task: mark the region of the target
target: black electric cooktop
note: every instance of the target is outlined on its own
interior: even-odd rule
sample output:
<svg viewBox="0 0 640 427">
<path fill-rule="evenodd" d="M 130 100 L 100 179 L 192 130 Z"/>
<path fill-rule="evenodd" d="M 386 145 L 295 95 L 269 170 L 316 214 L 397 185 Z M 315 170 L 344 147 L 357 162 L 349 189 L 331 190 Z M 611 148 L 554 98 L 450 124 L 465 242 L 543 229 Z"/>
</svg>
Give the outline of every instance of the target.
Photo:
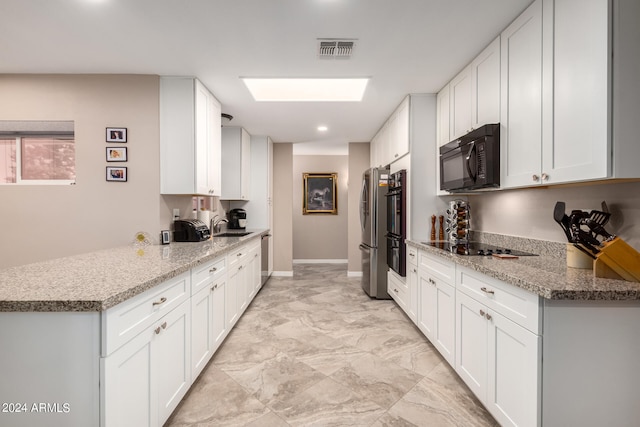
<svg viewBox="0 0 640 427">
<path fill-rule="evenodd" d="M 518 256 L 536 256 L 536 254 L 526 252 L 477 242 L 472 241 L 464 243 L 452 244 L 448 241 L 430 241 L 424 243 L 433 247 L 441 249 L 458 255 L 479 256 L 490 256 L 494 254 L 500 254 Z"/>
</svg>

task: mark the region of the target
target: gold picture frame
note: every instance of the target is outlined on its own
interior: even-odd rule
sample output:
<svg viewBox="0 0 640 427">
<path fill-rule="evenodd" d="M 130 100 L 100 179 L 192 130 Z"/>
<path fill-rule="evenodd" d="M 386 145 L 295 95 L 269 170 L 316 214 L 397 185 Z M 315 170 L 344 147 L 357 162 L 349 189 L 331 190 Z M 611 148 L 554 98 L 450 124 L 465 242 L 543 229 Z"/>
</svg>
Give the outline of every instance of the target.
<svg viewBox="0 0 640 427">
<path fill-rule="evenodd" d="M 303 214 L 331 214 L 338 215 L 337 196 L 337 189 L 338 173 L 303 173 Z"/>
</svg>

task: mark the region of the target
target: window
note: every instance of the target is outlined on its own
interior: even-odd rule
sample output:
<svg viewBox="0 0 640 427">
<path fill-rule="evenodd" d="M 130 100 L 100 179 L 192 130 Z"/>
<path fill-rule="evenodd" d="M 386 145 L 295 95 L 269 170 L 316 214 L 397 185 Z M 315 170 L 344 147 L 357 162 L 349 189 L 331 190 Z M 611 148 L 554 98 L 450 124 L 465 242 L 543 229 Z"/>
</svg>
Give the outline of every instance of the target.
<svg viewBox="0 0 640 427">
<path fill-rule="evenodd" d="M 74 122 L 12 121 L 0 121 L 0 184 L 67 184 L 75 182 L 75 151 Z"/>
</svg>

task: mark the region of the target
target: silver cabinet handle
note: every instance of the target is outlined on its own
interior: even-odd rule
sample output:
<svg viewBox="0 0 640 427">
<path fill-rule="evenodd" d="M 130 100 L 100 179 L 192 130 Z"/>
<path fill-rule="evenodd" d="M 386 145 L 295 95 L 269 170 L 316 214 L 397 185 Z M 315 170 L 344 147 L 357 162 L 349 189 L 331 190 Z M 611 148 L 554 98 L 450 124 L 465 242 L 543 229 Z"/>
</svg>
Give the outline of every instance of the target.
<svg viewBox="0 0 640 427">
<path fill-rule="evenodd" d="M 549 175 L 546 173 L 542 173 L 541 178 L 543 181 L 547 181 L 549 179 Z"/>
<path fill-rule="evenodd" d="M 532 175 L 532 179 L 534 182 L 538 182 L 539 180 L 539 176 L 537 174 L 533 174 L 535 175 Z"/>
<path fill-rule="evenodd" d="M 155 328 L 154 332 L 156 333 L 154 334 L 159 334 L 161 330 L 160 326 L 159 328 L 158 326 L 157 328 Z"/>
<path fill-rule="evenodd" d="M 238 253 L 237 256 L 237 257 L 241 257 L 243 254 L 242 253 Z"/>
<path fill-rule="evenodd" d="M 397 293 L 399 292 L 398 289 L 394 288 L 394 292 Z"/>
<path fill-rule="evenodd" d="M 482 317 L 484 317 L 486 314 L 484 310 L 480 309 L 479 312 Z"/>
<path fill-rule="evenodd" d="M 413 272 L 416 273 L 417 273 L 417 269 L 415 268 L 413 268 Z"/>
<path fill-rule="evenodd" d="M 482 287 L 481 290 L 482 291 L 488 294 L 493 294 L 496 293 L 492 290 L 489 290 L 485 287 Z"/>
<path fill-rule="evenodd" d="M 492 316 L 488 313 L 486 315 L 486 319 L 488 320 L 492 320 Z"/>
<path fill-rule="evenodd" d="M 210 269 L 209 272 L 209 273 L 213 273 L 217 271 L 217 269 L 218 268 L 214 267 Z"/>
<path fill-rule="evenodd" d="M 211 291 L 212 291 L 218 288 L 218 284 L 215 284 L 215 285 L 211 287 Z"/>
<path fill-rule="evenodd" d="M 167 322 L 163 322 L 161 325 L 162 329 L 166 329 L 167 325 Z"/>
<path fill-rule="evenodd" d="M 159 301 L 154 301 L 152 305 L 154 306 L 156 305 L 160 305 L 167 301 L 167 298 L 166 297 L 162 297 Z"/>
</svg>

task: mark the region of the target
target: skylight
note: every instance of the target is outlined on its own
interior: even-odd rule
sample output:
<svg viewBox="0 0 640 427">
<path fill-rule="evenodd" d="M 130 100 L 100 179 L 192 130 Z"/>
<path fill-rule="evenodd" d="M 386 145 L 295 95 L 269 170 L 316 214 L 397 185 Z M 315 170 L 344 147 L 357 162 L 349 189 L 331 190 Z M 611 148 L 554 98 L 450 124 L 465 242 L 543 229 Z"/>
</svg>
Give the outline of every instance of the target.
<svg viewBox="0 0 640 427">
<path fill-rule="evenodd" d="M 256 101 L 287 102 L 358 102 L 362 100 L 369 78 L 242 78 L 242 79 Z"/>
</svg>

